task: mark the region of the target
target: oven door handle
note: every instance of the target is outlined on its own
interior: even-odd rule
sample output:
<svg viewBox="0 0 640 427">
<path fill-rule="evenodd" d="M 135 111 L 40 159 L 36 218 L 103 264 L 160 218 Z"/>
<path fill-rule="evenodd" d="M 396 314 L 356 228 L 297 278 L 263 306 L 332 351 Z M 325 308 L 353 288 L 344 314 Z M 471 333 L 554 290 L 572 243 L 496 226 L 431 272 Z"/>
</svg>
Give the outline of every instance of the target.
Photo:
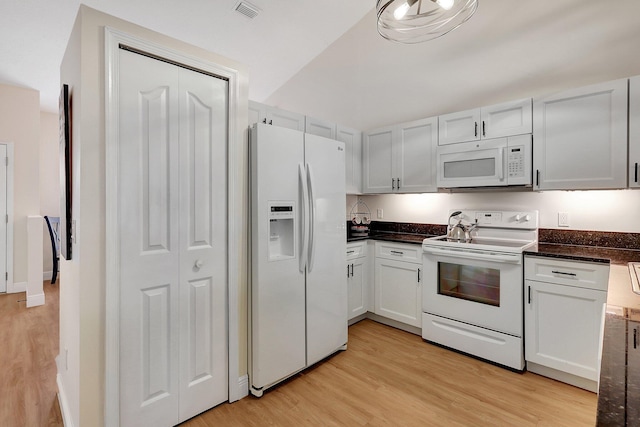
<svg viewBox="0 0 640 427">
<path fill-rule="evenodd" d="M 518 264 L 522 263 L 522 255 L 519 253 L 488 253 L 480 251 L 473 251 L 452 249 L 448 249 L 428 247 L 423 247 L 423 253 L 427 255 L 435 255 L 462 258 L 472 260 L 483 260 Z"/>
</svg>

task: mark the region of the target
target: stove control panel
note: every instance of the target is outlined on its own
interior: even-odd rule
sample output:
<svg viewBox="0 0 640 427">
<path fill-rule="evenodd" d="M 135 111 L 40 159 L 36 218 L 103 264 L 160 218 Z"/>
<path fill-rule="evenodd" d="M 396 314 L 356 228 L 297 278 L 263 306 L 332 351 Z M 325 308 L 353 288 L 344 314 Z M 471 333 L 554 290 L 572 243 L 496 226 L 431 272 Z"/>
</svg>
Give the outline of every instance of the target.
<svg viewBox="0 0 640 427">
<path fill-rule="evenodd" d="M 455 218 L 463 221 L 463 223 L 470 224 L 477 223 L 478 227 L 504 228 L 511 229 L 520 229 L 533 230 L 538 228 L 538 211 L 511 211 L 489 210 L 474 210 L 464 209 Z M 455 212 L 456 210 L 451 211 L 451 213 Z"/>
</svg>

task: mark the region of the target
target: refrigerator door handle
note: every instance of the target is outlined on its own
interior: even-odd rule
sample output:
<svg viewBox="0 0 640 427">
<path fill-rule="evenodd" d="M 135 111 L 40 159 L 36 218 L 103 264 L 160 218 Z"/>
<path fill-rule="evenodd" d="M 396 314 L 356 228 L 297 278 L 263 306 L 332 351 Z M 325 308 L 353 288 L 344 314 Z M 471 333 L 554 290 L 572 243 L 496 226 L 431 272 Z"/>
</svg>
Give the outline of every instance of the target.
<svg viewBox="0 0 640 427">
<path fill-rule="evenodd" d="M 302 195 L 302 199 L 300 217 L 300 228 L 301 238 L 299 260 L 299 268 L 300 272 L 304 272 L 306 265 L 308 253 L 308 240 L 309 236 L 308 217 L 309 197 L 305 174 L 305 169 L 303 164 L 299 164 L 299 184 Z"/>
<path fill-rule="evenodd" d="M 315 252 L 315 240 L 314 242 L 315 227 L 316 207 L 314 191 L 314 184 L 313 173 L 309 164 L 307 163 L 306 167 L 307 171 L 307 180 L 309 196 L 308 197 L 309 201 L 308 230 L 309 235 L 308 244 L 308 260 L 307 264 L 308 272 L 312 272 L 313 268 Z"/>
</svg>

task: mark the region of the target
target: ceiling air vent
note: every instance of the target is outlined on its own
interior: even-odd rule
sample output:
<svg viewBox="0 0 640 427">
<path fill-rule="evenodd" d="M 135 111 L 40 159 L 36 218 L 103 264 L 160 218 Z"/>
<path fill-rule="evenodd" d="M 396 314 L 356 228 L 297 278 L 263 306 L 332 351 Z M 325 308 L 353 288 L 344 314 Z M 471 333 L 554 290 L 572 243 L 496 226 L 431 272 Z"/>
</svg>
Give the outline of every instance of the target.
<svg viewBox="0 0 640 427">
<path fill-rule="evenodd" d="M 252 19 L 256 17 L 260 11 L 261 10 L 257 7 L 251 4 L 244 1 L 241 1 L 236 5 L 235 10 L 240 13 L 246 16 L 247 17 Z"/>
</svg>

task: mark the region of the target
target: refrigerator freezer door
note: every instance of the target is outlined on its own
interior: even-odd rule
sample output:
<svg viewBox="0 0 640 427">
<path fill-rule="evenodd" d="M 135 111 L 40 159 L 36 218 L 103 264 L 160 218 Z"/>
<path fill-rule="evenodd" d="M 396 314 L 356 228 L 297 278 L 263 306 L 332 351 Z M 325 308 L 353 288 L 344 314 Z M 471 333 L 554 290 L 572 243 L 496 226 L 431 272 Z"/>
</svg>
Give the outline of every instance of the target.
<svg viewBox="0 0 640 427">
<path fill-rule="evenodd" d="M 257 123 L 251 130 L 251 182 L 252 200 L 251 307 L 251 350 L 250 379 L 252 389 L 262 389 L 306 367 L 305 346 L 305 275 L 299 268 L 301 207 L 298 175 L 299 165 L 303 160 L 303 136 L 302 132 Z M 285 228 L 294 232 L 293 257 L 268 258 L 269 242 L 281 236 L 269 235 L 270 215 L 274 206 L 293 206 L 293 227 Z"/>
<path fill-rule="evenodd" d="M 313 248 L 309 250 L 312 267 L 307 273 L 307 365 L 313 364 L 334 352 L 347 343 L 347 285 L 344 273 L 346 244 L 345 166 L 344 143 L 313 135 L 305 134 L 305 157 L 310 185 L 309 195 L 313 195 L 311 222 Z"/>
</svg>

